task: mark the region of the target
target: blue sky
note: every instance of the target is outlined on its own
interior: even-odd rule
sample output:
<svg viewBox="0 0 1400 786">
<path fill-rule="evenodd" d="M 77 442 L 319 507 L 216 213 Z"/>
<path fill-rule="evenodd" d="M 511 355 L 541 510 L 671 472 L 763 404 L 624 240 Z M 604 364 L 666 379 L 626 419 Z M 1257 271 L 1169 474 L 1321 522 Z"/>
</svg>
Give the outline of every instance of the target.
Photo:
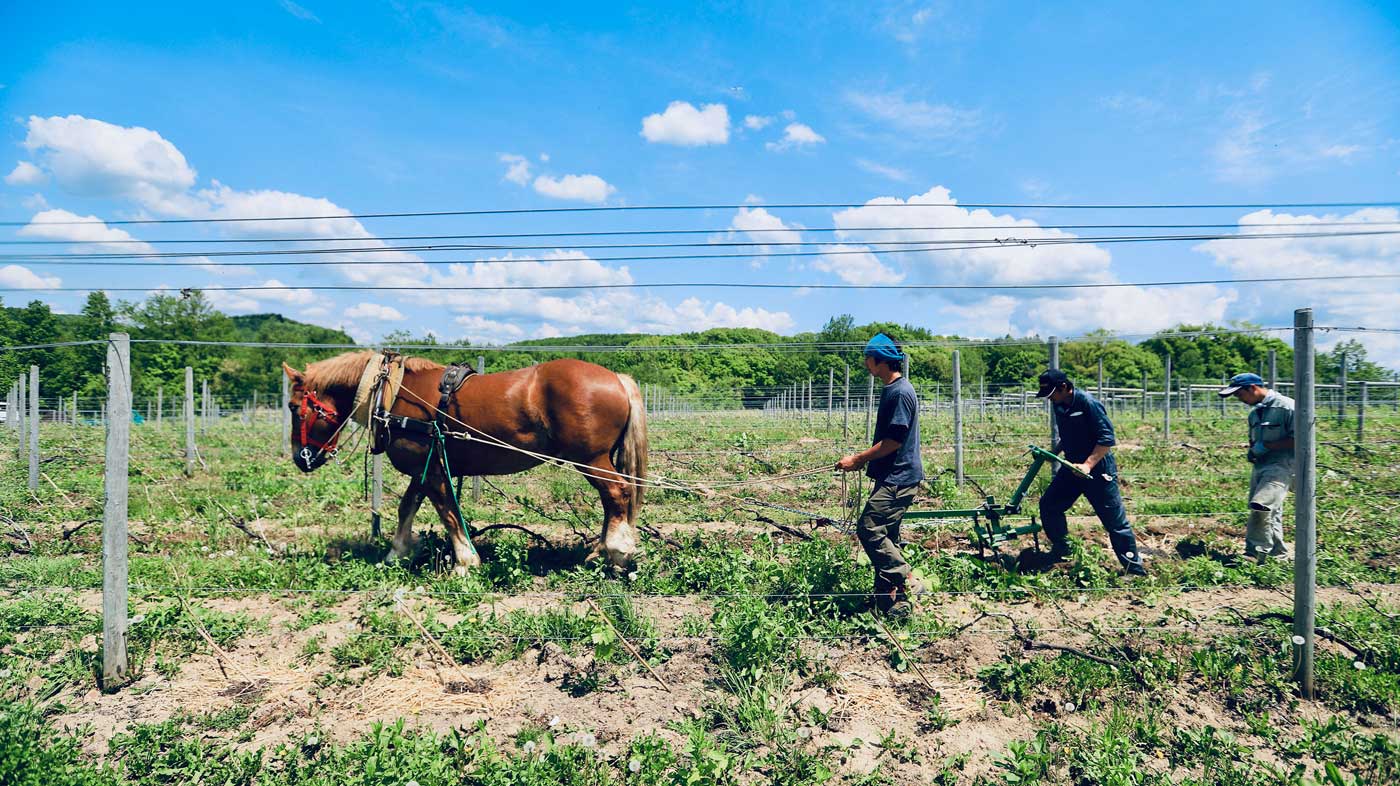
<svg viewBox="0 0 1400 786">
<path fill-rule="evenodd" d="M 371 248 L 381 235 L 677 228 L 716 230 L 695 241 L 829 240 L 829 256 L 680 262 L 598 261 L 628 252 L 578 248 L 584 240 L 509 255 L 542 261 L 451 267 L 422 261 L 491 256 L 394 252 L 375 267 L 111 269 L 0 261 L 0 286 L 236 286 L 246 284 L 491 284 L 731 281 L 989 284 L 1400 272 L 1400 242 L 1384 237 L 1138 245 L 1074 245 L 879 256 L 860 253 L 873 240 L 923 240 L 936 235 L 906 226 L 989 226 L 976 232 L 945 230 L 937 237 L 998 237 L 1060 223 L 1400 221 L 1397 210 L 1166 211 L 952 210 L 946 203 L 1207 203 L 1396 201 L 1400 190 L 1400 7 L 1385 4 L 1189 3 L 1155 6 L 983 3 L 624 5 L 269 2 L 200 9 L 184 4 L 50 3 L 0 9 L 0 219 L 38 222 L 93 217 L 89 224 L 0 230 L 0 239 L 111 240 L 350 237 Z M 961 335 L 1079 334 L 1102 327 L 1136 335 L 1183 321 L 1244 320 L 1282 326 L 1295 306 L 1316 306 L 1320 323 L 1400 328 L 1400 283 L 1385 279 L 1361 283 L 947 294 L 703 289 L 527 293 L 214 292 L 215 302 L 229 312 L 271 311 L 349 330 L 364 341 L 395 329 L 493 341 L 565 333 L 751 325 L 787 332 L 816 329 L 832 314 L 910 322 Z M 105 226 L 105 220 L 466 209 L 749 202 L 747 211 L 340 220 L 260 226 Z M 764 203 L 873 201 L 859 210 L 769 210 Z M 1400 366 L 1400 340 L 1371 339 L 1377 358 Z M 56 309 L 75 310 L 83 295 L 49 293 Z M 888 207 L 890 199 L 942 207 Z M 803 230 L 845 226 L 840 236 Z M 34 296 L 10 291 L 11 305 Z"/>
</svg>

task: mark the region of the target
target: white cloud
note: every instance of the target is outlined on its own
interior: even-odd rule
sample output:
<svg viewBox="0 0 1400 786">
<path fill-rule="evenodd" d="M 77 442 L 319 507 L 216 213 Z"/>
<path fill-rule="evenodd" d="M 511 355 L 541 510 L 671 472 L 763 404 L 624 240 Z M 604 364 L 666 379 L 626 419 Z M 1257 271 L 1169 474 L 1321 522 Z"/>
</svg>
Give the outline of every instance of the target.
<svg viewBox="0 0 1400 786">
<path fill-rule="evenodd" d="M 1232 125 L 1217 142 L 1212 151 L 1218 168 L 1216 178 L 1224 182 L 1249 185 L 1265 181 L 1271 177 L 1273 172 L 1266 159 L 1266 150 L 1260 134 L 1266 126 L 1256 112 L 1243 111 L 1234 113 Z"/>
<path fill-rule="evenodd" d="M 778 217 L 761 208 L 740 208 L 732 220 L 727 237 L 732 238 L 738 233 L 742 233 L 752 242 L 764 244 L 755 248 L 754 254 L 761 255 L 771 253 L 770 245 L 785 244 L 780 250 L 795 250 L 792 245 L 801 241 L 800 225 L 785 223 Z M 761 260 L 756 258 L 751 265 L 756 268 L 761 266 Z"/>
<path fill-rule="evenodd" d="M 88 244 L 99 243 L 104 245 L 84 249 L 90 252 L 141 253 L 154 253 L 156 248 L 144 242 L 131 242 L 137 240 L 126 231 L 109 226 L 95 215 L 81 216 L 60 208 L 41 211 L 33 216 L 30 223 L 15 233 L 21 236 Z"/>
<path fill-rule="evenodd" d="M 503 179 L 521 186 L 528 185 L 531 175 L 531 162 L 522 155 L 503 153 L 498 156 L 500 161 L 509 165 Z M 547 156 L 541 155 L 541 161 L 547 161 Z"/>
<path fill-rule="evenodd" d="M 517 325 L 512 323 L 493 320 L 476 315 L 462 315 L 454 318 L 454 323 L 464 329 L 464 337 L 473 344 L 504 344 L 523 338 L 525 331 Z"/>
<path fill-rule="evenodd" d="M 569 174 L 558 178 L 541 175 L 534 180 L 533 187 L 536 192 L 549 197 L 566 200 L 581 201 L 596 204 L 604 203 L 610 195 L 616 192 L 616 188 L 598 176 L 591 174 L 575 175 Z"/>
<path fill-rule="evenodd" d="M 33 163 L 26 161 L 19 161 L 15 167 L 4 179 L 7 184 L 15 186 L 25 186 L 40 185 L 46 181 L 47 177 L 43 171 Z"/>
<path fill-rule="evenodd" d="M 267 279 L 260 286 L 276 288 L 263 290 L 229 290 L 220 285 L 214 285 L 202 288 L 206 297 L 214 307 L 227 313 L 248 313 L 267 309 L 270 304 L 289 306 L 326 307 L 326 300 L 311 290 L 300 288 L 285 288 L 286 284 L 277 279 Z"/>
<path fill-rule="evenodd" d="M 401 321 L 405 319 L 404 315 L 396 308 L 380 304 L 367 302 L 361 302 L 351 307 L 344 312 L 345 317 L 351 319 L 368 319 L 380 321 Z"/>
<path fill-rule="evenodd" d="M 1400 275 L 1400 235 L 1372 235 L 1368 236 L 1258 239 L 1243 241 L 1213 240 L 1195 247 L 1240 277 L 1258 278 L 1273 275 Z M 1318 323 L 1400 330 L 1400 279 L 1355 279 L 1252 285 L 1247 291 L 1249 308 L 1262 321 L 1272 324 L 1291 324 L 1292 309 L 1313 306 Z M 1367 227 L 1318 227 L 1312 231 L 1307 224 L 1345 222 L 1400 223 L 1400 210 L 1393 208 L 1366 208 L 1348 214 L 1298 215 L 1261 210 L 1240 217 L 1240 234 L 1366 231 Z M 1393 368 L 1400 367 L 1400 344 L 1375 336 L 1358 336 L 1378 355 L 1375 360 Z"/>
<path fill-rule="evenodd" d="M 304 7 L 290 0 L 278 0 L 283 9 L 296 18 L 320 24 L 321 21 L 317 15 Z"/>
<path fill-rule="evenodd" d="M 55 276 L 45 276 L 38 274 L 27 268 L 19 265 L 10 264 L 0 267 L 0 286 L 7 287 L 29 289 L 40 289 L 55 288 L 61 286 L 62 282 L 60 278 Z"/>
<path fill-rule="evenodd" d="M 762 130 L 774 122 L 774 118 L 770 116 L 764 116 L 749 114 L 744 119 L 744 125 L 747 129 L 754 130 Z"/>
<path fill-rule="evenodd" d="M 906 182 L 912 179 L 910 173 L 904 170 L 884 165 L 863 158 L 855 160 L 856 165 L 863 170 L 876 175 L 900 182 Z"/>
<path fill-rule="evenodd" d="M 935 104 L 922 100 L 909 100 L 900 92 L 880 93 L 864 93 L 850 90 L 845 97 L 847 102 L 873 119 L 886 124 L 899 131 L 930 137 L 946 138 L 960 135 L 973 129 L 981 123 L 980 111 L 959 108 L 946 104 Z"/>
<path fill-rule="evenodd" d="M 784 130 L 784 135 L 782 139 L 776 142 L 769 142 L 766 146 L 768 150 L 779 151 L 825 143 L 825 138 L 816 132 L 810 126 L 795 122 L 787 125 Z"/>
<path fill-rule="evenodd" d="M 870 200 L 862 207 L 839 211 L 833 217 L 839 242 L 856 246 L 895 241 L 907 243 L 902 248 L 919 249 L 922 242 L 927 249 L 884 255 L 884 264 L 927 283 L 1020 284 L 1067 280 L 1110 281 L 1110 253 L 1094 245 L 995 245 L 979 248 L 958 248 L 968 243 L 943 244 L 949 240 L 985 242 L 1028 237 L 1074 240 L 1075 234 L 1041 227 L 1034 221 L 980 209 L 969 210 L 958 206 L 947 188 L 939 186 L 904 200 L 888 196 Z M 852 257 L 837 257 L 829 263 L 834 271 L 857 264 L 879 274 L 869 262 L 834 262 Z M 939 227 L 958 227 L 942 231 Z"/>
<path fill-rule="evenodd" d="M 905 278 L 905 274 L 886 266 L 876 255 L 869 253 L 870 247 L 837 244 L 822 247 L 823 252 L 836 252 L 816 258 L 812 266 L 818 270 L 836 274 L 843 282 L 853 284 L 894 284 L 902 282 Z"/>
<path fill-rule="evenodd" d="M 795 323 L 789 313 L 690 298 L 675 305 L 633 289 L 553 290 L 453 290 L 448 287 L 548 286 L 559 287 L 634 283 L 628 267 L 611 268 L 580 252 L 561 249 L 519 261 L 509 256 L 490 262 L 470 265 L 456 264 L 431 274 L 429 291 L 411 293 L 410 298 L 426 305 L 438 306 L 454 314 L 475 316 L 521 326 L 547 324 L 565 332 L 682 332 L 719 327 L 756 327 L 772 330 L 789 330 Z"/>
<path fill-rule="evenodd" d="M 178 212 L 185 193 L 196 182 L 196 173 L 176 147 L 156 132 L 140 127 L 124 127 L 76 115 L 63 117 L 29 117 L 24 147 L 37 159 L 38 166 L 66 191 L 84 196 L 125 198 L 161 212 Z"/>
<path fill-rule="evenodd" d="M 709 104 L 700 109 L 685 101 L 672 101 L 664 112 L 647 116 L 643 120 L 641 135 L 649 142 L 683 146 L 698 146 L 727 143 L 729 136 L 729 117 L 727 107 L 722 104 Z"/>
<path fill-rule="evenodd" d="M 1319 151 L 1319 155 L 1325 158 L 1342 159 L 1340 160 L 1348 161 L 1353 157 L 1365 150 L 1361 145 L 1343 145 L 1338 144 L 1328 146 Z"/>
</svg>

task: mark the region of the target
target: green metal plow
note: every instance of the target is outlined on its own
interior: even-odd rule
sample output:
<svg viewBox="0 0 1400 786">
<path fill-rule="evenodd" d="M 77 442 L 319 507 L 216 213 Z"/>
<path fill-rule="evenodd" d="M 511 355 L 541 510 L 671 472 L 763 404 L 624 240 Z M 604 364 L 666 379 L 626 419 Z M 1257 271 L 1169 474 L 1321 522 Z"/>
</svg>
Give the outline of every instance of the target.
<svg viewBox="0 0 1400 786">
<path fill-rule="evenodd" d="M 927 511 L 910 511 L 905 514 L 904 519 L 940 519 L 969 518 L 973 520 L 972 538 L 978 548 L 980 555 L 989 549 L 996 554 L 1000 544 L 1027 534 L 1035 535 L 1036 548 L 1039 549 L 1038 533 L 1043 529 L 1032 515 L 1029 524 L 1016 526 L 1006 523 L 1005 519 L 1022 515 L 1021 505 L 1026 494 L 1042 466 L 1048 462 L 1062 465 L 1081 477 L 1088 477 L 1078 467 L 1057 455 L 1034 445 L 1029 445 L 1029 455 L 1033 458 L 1030 466 L 1007 502 L 999 504 L 993 496 L 987 495 L 983 504 L 976 508 Z"/>
</svg>

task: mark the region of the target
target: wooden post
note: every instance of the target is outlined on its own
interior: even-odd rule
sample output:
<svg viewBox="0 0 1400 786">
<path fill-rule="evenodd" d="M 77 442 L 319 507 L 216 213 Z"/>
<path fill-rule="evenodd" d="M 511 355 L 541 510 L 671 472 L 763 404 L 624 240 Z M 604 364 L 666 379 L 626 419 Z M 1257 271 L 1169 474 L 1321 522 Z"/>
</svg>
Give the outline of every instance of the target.
<svg viewBox="0 0 1400 786">
<path fill-rule="evenodd" d="M 281 431 L 282 443 L 288 457 L 292 456 L 291 435 L 291 415 L 289 407 L 290 395 L 288 378 L 284 372 L 281 376 Z"/>
<path fill-rule="evenodd" d="M 158 426 L 163 425 L 163 415 L 164 411 L 163 404 L 163 386 L 158 387 L 157 402 L 157 407 L 156 422 Z"/>
<path fill-rule="evenodd" d="M 28 417 L 29 433 L 28 474 L 28 486 L 31 491 L 37 491 L 39 483 L 39 428 L 40 424 L 39 405 L 40 392 L 39 375 L 39 366 L 31 365 L 29 371 L 29 413 Z"/>
<path fill-rule="evenodd" d="M 1148 375 L 1146 371 L 1142 371 L 1142 390 L 1140 404 L 1140 417 L 1145 421 L 1147 417 L 1148 401 Z"/>
<path fill-rule="evenodd" d="M 129 667 L 126 643 L 128 611 L 128 535 L 127 531 L 129 439 L 131 416 L 131 404 L 129 336 L 124 333 L 112 333 L 107 346 L 108 389 L 107 410 L 110 416 L 106 430 L 106 449 L 104 473 L 103 568 L 103 649 L 102 660 L 103 688 L 109 690 L 125 682 Z"/>
<path fill-rule="evenodd" d="M 831 424 L 834 400 L 834 368 L 829 368 L 828 393 L 826 413 L 826 427 L 829 432 Z"/>
<path fill-rule="evenodd" d="M 185 389 L 184 416 L 186 437 L 185 454 L 185 477 L 193 477 L 195 462 L 195 415 L 193 369 L 187 365 L 185 369 Z"/>
<path fill-rule="evenodd" d="M 1294 318 L 1295 444 L 1295 582 L 1293 637 L 1295 673 L 1303 698 L 1314 699 L 1314 651 L 1316 551 L 1316 435 L 1315 384 L 1313 314 L 1311 309 L 1297 309 Z"/>
</svg>

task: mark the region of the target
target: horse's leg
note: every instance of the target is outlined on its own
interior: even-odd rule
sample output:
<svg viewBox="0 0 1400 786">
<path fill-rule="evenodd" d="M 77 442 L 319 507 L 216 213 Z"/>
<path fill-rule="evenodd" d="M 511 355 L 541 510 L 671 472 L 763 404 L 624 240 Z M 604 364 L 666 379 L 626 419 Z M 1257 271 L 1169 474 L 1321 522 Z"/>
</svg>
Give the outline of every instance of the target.
<svg viewBox="0 0 1400 786">
<path fill-rule="evenodd" d="M 469 569 L 481 565 L 481 560 L 474 546 L 465 531 L 464 524 L 458 517 L 452 494 L 451 478 L 445 478 L 440 471 L 431 475 L 426 485 L 426 495 L 437 511 L 443 523 L 453 549 L 455 560 L 454 575 L 466 575 Z"/>
<path fill-rule="evenodd" d="M 599 492 L 604 510 L 604 522 L 599 544 L 593 553 L 597 556 L 606 556 L 614 568 L 626 568 L 635 557 L 637 537 L 627 515 L 632 488 L 626 483 L 616 479 L 616 470 L 610 458 L 604 454 L 588 464 L 602 471 L 597 476 L 590 474 L 588 480 Z"/>
<path fill-rule="evenodd" d="M 412 551 L 412 522 L 424 498 L 424 488 L 415 480 L 411 480 L 400 501 L 398 509 L 398 524 L 387 560 L 392 562 L 410 558 Z"/>
</svg>

